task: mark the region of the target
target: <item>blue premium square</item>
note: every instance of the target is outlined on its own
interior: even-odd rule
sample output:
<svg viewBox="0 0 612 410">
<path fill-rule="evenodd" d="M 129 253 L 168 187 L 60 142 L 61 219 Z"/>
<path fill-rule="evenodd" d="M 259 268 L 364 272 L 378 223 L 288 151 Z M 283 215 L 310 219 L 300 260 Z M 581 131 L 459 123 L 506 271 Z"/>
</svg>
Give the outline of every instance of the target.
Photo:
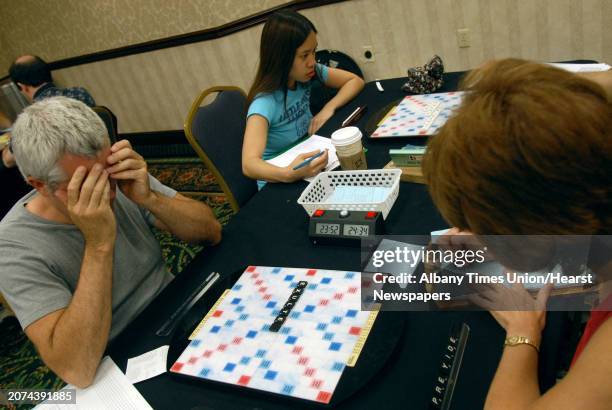
<svg viewBox="0 0 612 410">
<path fill-rule="evenodd" d="M 343 370 L 345 365 L 343 363 L 339 362 L 335 362 L 332 367 L 332 370 L 335 371 L 341 371 Z"/>
<path fill-rule="evenodd" d="M 265 379 L 270 380 L 274 380 L 277 374 L 277 372 L 275 371 L 269 370 L 265 373 L 264 377 Z"/>
</svg>

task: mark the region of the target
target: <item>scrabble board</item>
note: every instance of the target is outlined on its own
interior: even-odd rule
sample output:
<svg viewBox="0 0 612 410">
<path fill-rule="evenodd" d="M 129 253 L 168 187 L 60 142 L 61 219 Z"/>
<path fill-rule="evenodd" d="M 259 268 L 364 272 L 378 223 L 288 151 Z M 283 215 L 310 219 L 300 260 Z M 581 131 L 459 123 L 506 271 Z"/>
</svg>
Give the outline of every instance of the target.
<svg viewBox="0 0 612 410">
<path fill-rule="evenodd" d="M 324 403 L 329 403 L 345 368 L 355 364 L 378 312 L 362 311 L 360 298 L 361 276 L 358 272 L 272 267 L 249 266 L 232 287 L 226 291 L 191 334 L 189 343 L 169 370 L 181 375 L 230 384 L 277 394 Z M 293 300 L 289 314 L 286 305 Z M 270 326 L 280 320 L 282 325 Z M 299 290 L 298 299 L 293 299 Z"/>
<path fill-rule="evenodd" d="M 434 135 L 437 131 L 447 120 L 454 110 L 460 105 L 463 93 L 461 92 L 442 93 L 417 95 L 411 95 L 407 96 L 396 106 L 378 123 L 378 128 L 369 136 L 373 138 L 410 137 Z"/>
</svg>

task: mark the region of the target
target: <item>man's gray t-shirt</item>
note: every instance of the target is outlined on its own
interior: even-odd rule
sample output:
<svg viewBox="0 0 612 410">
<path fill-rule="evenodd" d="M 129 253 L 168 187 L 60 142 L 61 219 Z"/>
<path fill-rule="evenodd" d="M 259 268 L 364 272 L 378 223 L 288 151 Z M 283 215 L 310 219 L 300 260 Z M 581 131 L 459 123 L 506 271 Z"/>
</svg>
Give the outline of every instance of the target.
<svg viewBox="0 0 612 410">
<path fill-rule="evenodd" d="M 84 239 L 77 226 L 49 221 L 29 212 L 24 206 L 35 196 L 36 191 L 32 191 L 19 200 L 0 223 L 0 289 L 14 311 L 23 329 L 48 314 L 68 306 L 78 283 L 84 249 Z M 110 339 L 114 338 L 174 277 L 166 270 L 159 244 L 150 228 L 156 219 L 150 212 L 139 207 L 117 190 L 113 208 L 116 219 L 117 233 L 114 254 L 112 292 L 112 318 Z M 173 198 L 177 193 L 150 176 L 151 190 Z"/>
</svg>

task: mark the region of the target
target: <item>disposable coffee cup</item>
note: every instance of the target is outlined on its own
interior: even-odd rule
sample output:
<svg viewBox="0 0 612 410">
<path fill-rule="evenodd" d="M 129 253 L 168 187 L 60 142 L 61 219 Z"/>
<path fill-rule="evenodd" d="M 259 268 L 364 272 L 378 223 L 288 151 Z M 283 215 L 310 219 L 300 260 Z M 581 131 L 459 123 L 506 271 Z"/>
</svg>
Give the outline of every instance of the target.
<svg viewBox="0 0 612 410">
<path fill-rule="evenodd" d="M 351 126 L 338 129 L 332 134 L 331 138 L 332 144 L 334 145 L 342 170 L 363 170 L 367 169 L 367 164 L 362 144 L 362 134 L 358 127 Z"/>
</svg>

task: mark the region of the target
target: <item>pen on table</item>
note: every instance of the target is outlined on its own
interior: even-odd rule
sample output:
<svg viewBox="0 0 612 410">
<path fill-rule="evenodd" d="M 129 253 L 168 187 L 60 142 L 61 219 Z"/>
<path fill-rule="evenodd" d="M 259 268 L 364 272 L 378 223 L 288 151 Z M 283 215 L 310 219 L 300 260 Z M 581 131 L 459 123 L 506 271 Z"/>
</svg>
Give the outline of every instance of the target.
<svg viewBox="0 0 612 410">
<path fill-rule="evenodd" d="M 365 111 L 367 107 L 368 106 L 364 105 L 359 107 L 358 107 L 342 122 L 341 127 L 345 127 L 357 121 Z"/>
<path fill-rule="evenodd" d="M 326 151 L 324 150 L 323 150 L 318 153 L 306 159 L 302 162 L 294 167 L 293 166 L 293 170 L 297 170 L 309 164 L 315 159 L 321 156 Z"/>
</svg>

